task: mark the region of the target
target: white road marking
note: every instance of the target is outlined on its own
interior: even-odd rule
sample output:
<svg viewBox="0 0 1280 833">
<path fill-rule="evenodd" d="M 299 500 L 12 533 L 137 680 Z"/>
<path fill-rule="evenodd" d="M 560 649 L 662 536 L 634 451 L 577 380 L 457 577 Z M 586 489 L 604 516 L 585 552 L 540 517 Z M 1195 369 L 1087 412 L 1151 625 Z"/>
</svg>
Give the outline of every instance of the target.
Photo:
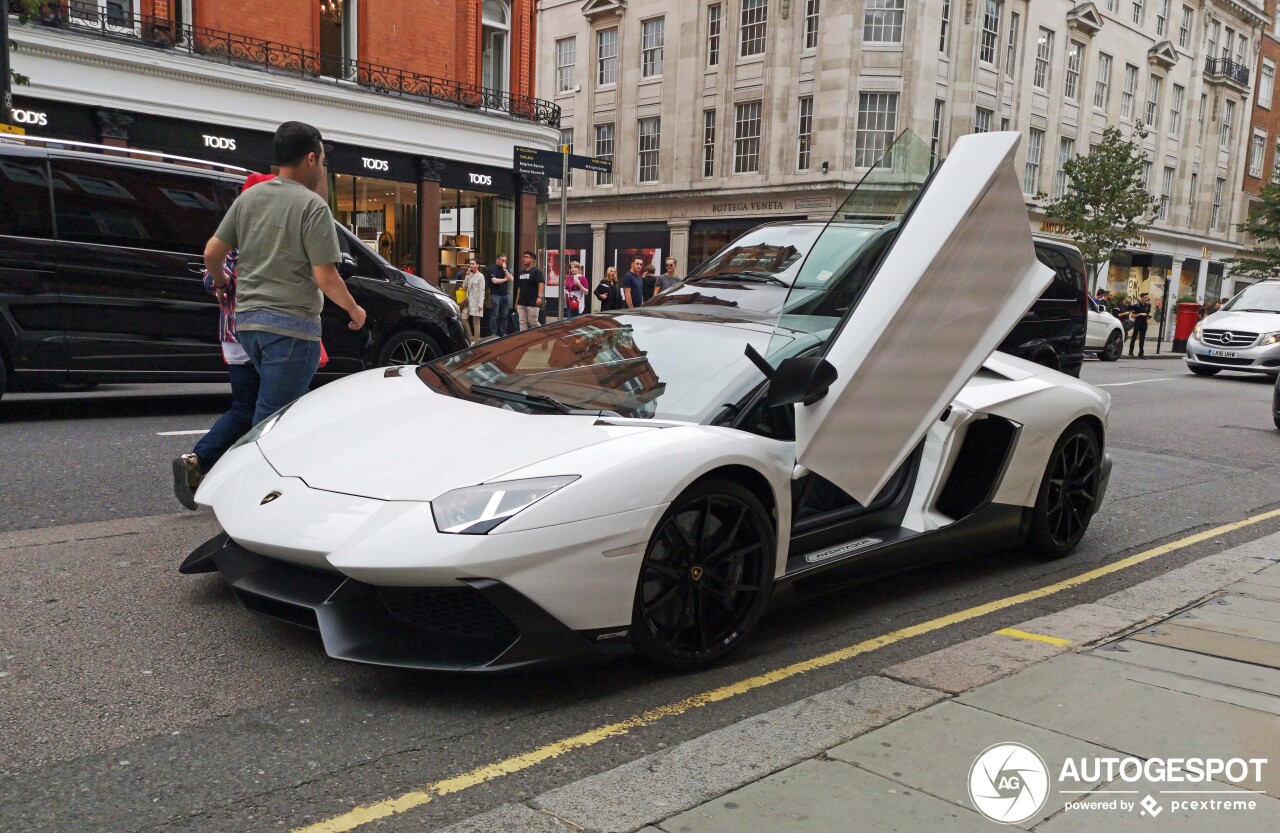
<svg viewBox="0 0 1280 833">
<path fill-rule="evenodd" d="M 1101 388 L 1132 385 L 1156 382 L 1164 382 L 1173 381 L 1173 379 L 1165 378 L 1158 379 L 1151 379 L 1132 381 L 1120 383 L 1113 383 L 1094 385 Z"/>
<path fill-rule="evenodd" d="M 208 433 L 208 429 L 201 429 L 197 430 L 174 431 L 162 432 L 157 432 L 156 436 L 174 436 L 197 435 L 202 435 Z"/>
</svg>

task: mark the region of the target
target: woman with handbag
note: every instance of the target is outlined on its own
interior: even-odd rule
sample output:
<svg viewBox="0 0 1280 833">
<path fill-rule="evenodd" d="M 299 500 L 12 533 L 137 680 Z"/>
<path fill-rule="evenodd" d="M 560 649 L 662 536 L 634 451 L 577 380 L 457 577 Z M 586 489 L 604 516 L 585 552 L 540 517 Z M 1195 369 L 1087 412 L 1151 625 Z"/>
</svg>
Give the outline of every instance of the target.
<svg viewBox="0 0 1280 833">
<path fill-rule="evenodd" d="M 600 302 L 600 308 L 602 312 L 625 308 L 621 287 L 619 283 L 616 268 L 611 266 L 607 269 L 605 277 L 593 293 L 594 297 Z"/>
<path fill-rule="evenodd" d="M 565 318 L 570 319 L 576 317 L 584 311 L 586 294 L 588 287 L 585 277 L 582 273 L 582 265 L 578 262 L 573 260 L 570 264 L 570 272 L 566 279 L 563 287 L 565 298 Z"/>
<path fill-rule="evenodd" d="M 480 270 L 477 262 L 473 257 L 468 264 L 461 288 L 465 293 L 465 299 L 461 305 L 463 313 L 468 316 L 469 328 L 472 343 L 479 341 L 481 336 L 481 325 L 484 314 L 485 292 L 485 275 Z"/>
</svg>

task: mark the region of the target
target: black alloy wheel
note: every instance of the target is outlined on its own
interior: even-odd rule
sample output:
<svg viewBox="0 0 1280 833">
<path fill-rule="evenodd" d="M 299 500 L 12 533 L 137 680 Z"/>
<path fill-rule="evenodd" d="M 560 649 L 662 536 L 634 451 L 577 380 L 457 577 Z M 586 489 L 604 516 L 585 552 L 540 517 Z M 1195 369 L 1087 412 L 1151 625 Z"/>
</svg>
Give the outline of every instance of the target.
<svg viewBox="0 0 1280 833">
<path fill-rule="evenodd" d="M 1045 472 L 1034 511 L 1028 541 L 1029 547 L 1039 555 L 1050 558 L 1064 557 L 1078 544 L 1088 527 L 1097 506 L 1099 481 L 1102 465 L 1102 456 L 1099 443 L 1092 430 L 1078 423 L 1068 428 L 1056 443 Z"/>
<path fill-rule="evenodd" d="M 714 480 L 694 485 L 675 501 L 663 517 L 651 539 L 641 567 L 633 609 L 632 643 L 639 656 L 664 667 L 677 670 L 696 670 L 723 658 L 743 642 L 763 613 L 772 589 L 775 560 L 775 538 L 769 514 L 753 492 L 729 480 Z"/>
<path fill-rule="evenodd" d="M 406 330 L 394 334 L 387 342 L 380 353 L 378 366 L 420 365 L 439 357 L 441 353 L 434 340 L 425 333 L 415 330 Z"/>
<path fill-rule="evenodd" d="M 1220 372 L 1220 368 L 1189 364 L 1188 366 L 1192 373 L 1199 376 L 1213 376 Z"/>
<path fill-rule="evenodd" d="M 1099 354 L 1099 360 L 1110 362 L 1118 360 L 1123 352 L 1123 337 L 1122 333 L 1118 331 L 1113 331 L 1109 337 L 1103 349 Z"/>
</svg>

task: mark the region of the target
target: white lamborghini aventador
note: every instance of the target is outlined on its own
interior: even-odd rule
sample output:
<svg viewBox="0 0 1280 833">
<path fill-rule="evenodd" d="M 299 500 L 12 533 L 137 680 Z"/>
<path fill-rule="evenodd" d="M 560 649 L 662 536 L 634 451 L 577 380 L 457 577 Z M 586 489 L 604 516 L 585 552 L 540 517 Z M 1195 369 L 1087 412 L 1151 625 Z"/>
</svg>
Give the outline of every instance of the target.
<svg viewBox="0 0 1280 833">
<path fill-rule="evenodd" d="M 247 608 L 318 631 L 331 657 L 412 668 L 486 671 L 634 652 L 666 666 L 689 668 L 715 662 L 743 643 L 772 600 L 817 593 L 940 558 L 1016 546 L 1059 557 L 1076 547 L 1102 501 L 1110 467 L 1104 450 L 1108 395 L 1076 379 L 991 352 L 1048 283 L 1050 272 L 1035 259 L 1014 159 L 1018 133 L 964 136 L 935 172 L 914 137 L 903 136 L 848 200 L 802 261 L 787 247 L 733 252 L 713 279 L 687 283 L 639 309 L 580 317 L 485 343 L 422 366 L 372 370 L 323 387 L 259 424 L 205 478 L 196 500 L 213 508 L 224 532 L 189 555 L 182 572 L 218 571 Z"/>
</svg>

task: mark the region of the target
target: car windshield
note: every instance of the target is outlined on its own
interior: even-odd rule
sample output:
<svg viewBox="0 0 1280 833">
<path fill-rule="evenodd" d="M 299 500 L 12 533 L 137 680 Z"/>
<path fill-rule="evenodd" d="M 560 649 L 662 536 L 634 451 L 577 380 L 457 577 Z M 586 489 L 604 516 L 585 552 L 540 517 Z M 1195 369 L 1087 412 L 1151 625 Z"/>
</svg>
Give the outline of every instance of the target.
<svg viewBox="0 0 1280 833">
<path fill-rule="evenodd" d="M 1240 312 L 1261 312 L 1280 313 L 1280 282 L 1268 282 L 1248 286 L 1224 305 L 1222 309 Z"/>
<path fill-rule="evenodd" d="M 628 417 L 702 422 L 763 378 L 743 352 L 749 343 L 762 353 L 771 338 L 772 321 L 702 315 L 654 309 L 631 313 L 586 315 L 489 341 L 423 366 L 419 371 L 420 378 L 438 392 L 510 404 L 515 396 L 529 399 L 536 412 L 601 411 Z M 819 344 L 820 335 L 793 331 L 787 349 L 779 351 L 779 359 Z"/>
</svg>

